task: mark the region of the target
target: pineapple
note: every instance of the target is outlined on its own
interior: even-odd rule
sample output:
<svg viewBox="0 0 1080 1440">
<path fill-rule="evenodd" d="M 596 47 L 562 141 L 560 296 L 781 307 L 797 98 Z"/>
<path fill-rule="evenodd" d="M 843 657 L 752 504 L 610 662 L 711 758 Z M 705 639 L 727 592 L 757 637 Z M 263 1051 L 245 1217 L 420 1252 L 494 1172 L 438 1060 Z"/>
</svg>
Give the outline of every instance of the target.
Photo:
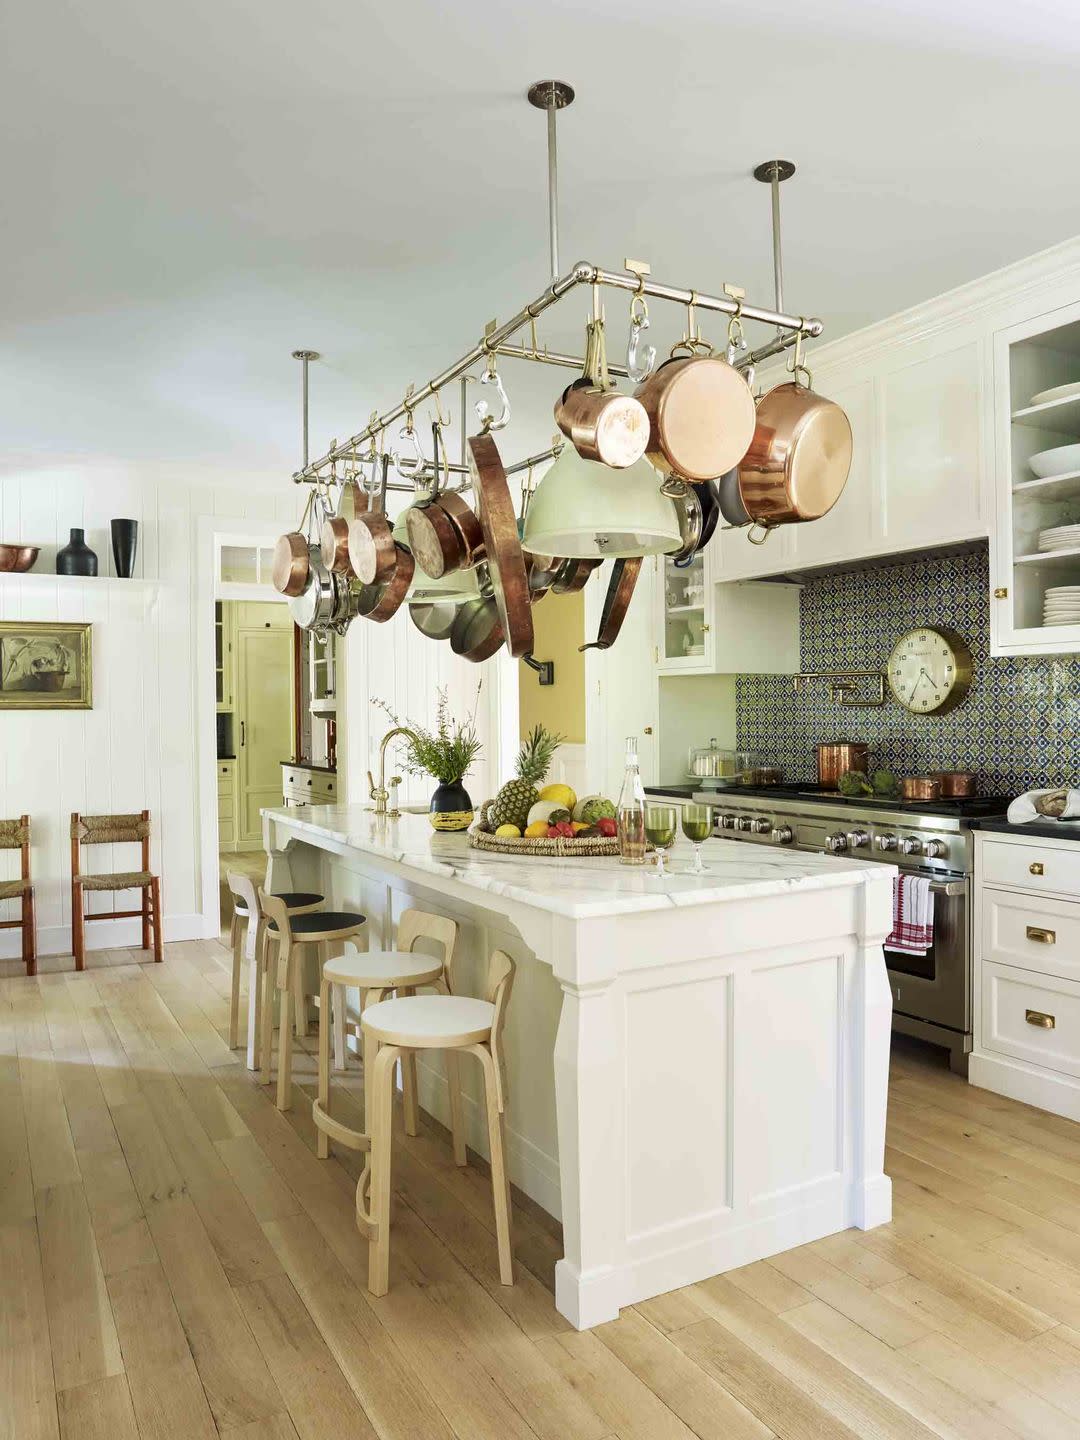
<svg viewBox="0 0 1080 1440">
<path fill-rule="evenodd" d="M 513 824 L 523 832 L 528 822 L 529 811 L 539 798 L 538 787 L 546 778 L 554 752 L 563 739 L 538 723 L 525 740 L 516 759 L 516 778 L 503 785 L 492 802 L 488 817 L 495 830 L 502 824 Z"/>
</svg>

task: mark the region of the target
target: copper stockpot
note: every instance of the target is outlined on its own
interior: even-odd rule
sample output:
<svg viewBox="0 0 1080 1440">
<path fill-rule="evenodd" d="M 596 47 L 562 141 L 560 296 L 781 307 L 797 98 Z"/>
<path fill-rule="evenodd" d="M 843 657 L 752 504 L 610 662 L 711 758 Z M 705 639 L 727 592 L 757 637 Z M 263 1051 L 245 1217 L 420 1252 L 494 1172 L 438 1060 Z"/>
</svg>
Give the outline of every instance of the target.
<svg viewBox="0 0 1080 1440">
<path fill-rule="evenodd" d="M 903 801 L 916 802 L 924 802 L 940 799 L 942 795 L 941 779 L 936 775 L 906 777 L 901 780 L 901 793 Z"/>
<path fill-rule="evenodd" d="M 836 790 L 840 776 L 849 771 L 868 772 L 868 745 L 863 742 L 833 742 L 820 744 L 816 748 L 819 785 L 826 789 Z"/>
<path fill-rule="evenodd" d="M 701 353 L 677 356 L 662 364 L 639 385 L 635 393 L 649 415 L 650 433 L 646 455 L 652 465 L 665 474 L 674 474 L 692 483 L 717 479 L 741 461 L 754 433 L 755 411 L 752 393 L 743 375 L 723 358 Z"/>
<path fill-rule="evenodd" d="M 852 456 L 852 431 L 846 414 L 838 405 L 795 381 L 775 386 L 758 401 L 756 427 L 750 445 L 738 466 L 738 487 L 743 507 L 755 523 L 767 529 L 780 524 L 816 520 L 828 512 L 838 500 L 846 484 Z"/>
<path fill-rule="evenodd" d="M 976 792 L 976 776 L 974 772 L 968 771 L 942 771 L 933 773 L 931 777 L 937 779 L 941 786 L 941 797 L 946 798 L 968 798 L 974 796 Z"/>
</svg>

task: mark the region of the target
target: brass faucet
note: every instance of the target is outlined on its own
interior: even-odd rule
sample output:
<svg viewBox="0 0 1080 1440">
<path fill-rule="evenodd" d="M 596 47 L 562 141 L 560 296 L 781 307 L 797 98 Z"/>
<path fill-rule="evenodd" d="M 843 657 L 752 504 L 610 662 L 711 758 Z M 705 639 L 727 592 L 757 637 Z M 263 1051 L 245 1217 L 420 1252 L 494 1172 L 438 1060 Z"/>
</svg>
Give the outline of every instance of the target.
<svg viewBox="0 0 1080 1440">
<path fill-rule="evenodd" d="M 401 815 L 396 802 L 391 810 L 386 809 L 389 796 L 385 774 L 385 760 L 388 743 L 396 736 L 408 736 L 412 741 L 416 739 L 415 733 L 407 727 L 398 726 L 388 731 L 383 737 L 380 744 L 379 781 L 377 787 L 370 769 L 368 775 L 370 796 L 374 803 L 374 812 L 378 815 L 384 815 L 390 818 L 397 818 Z M 389 784 L 394 787 L 399 786 L 402 778 L 395 776 L 390 779 Z"/>
</svg>

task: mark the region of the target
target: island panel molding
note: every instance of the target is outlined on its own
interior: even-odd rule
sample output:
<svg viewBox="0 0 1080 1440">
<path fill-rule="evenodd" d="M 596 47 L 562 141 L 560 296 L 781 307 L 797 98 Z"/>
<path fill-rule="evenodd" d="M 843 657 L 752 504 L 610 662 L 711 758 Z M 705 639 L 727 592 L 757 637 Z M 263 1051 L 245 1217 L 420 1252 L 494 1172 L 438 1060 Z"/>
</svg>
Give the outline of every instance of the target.
<svg viewBox="0 0 1080 1440">
<path fill-rule="evenodd" d="M 463 836 L 433 835 L 424 816 L 378 817 L 358 806 L 264 811 L 271 888 L 317 888 L 332 904 L 359 908 L 369 916 L 373 945 L 387 945 L 401 910 L 415 906 L 452 916 L 460 925 L 455 987 L 477 994 L 491 948 L 506 949 L 518 967 L 505 1035 L 508 1076 L 507 1154 L 512 1180 L 564 1224 L 564 1256 L 556 1265 L 556 1305 L 578 1329 L 609 1321 L 626 1305 L 855 1225 L 870 1229 L 891 1217 L 891 1185 L 882 1168 L 892 1001 L 881 946 L 891 924 L 891 867 L 811 854 L 761 851 L 723 840 L 708 841 L 710 874 L 697 880 L 685 873 L 688 845 L 673 851 L 679 869 L 663 884 L 614 860 L 528 862 L 472 852 Z M 418 1057 L 421 1104 L 445 1123 L 450 1118 L 440 1058 Z M 463 1066 L 468 1142 L 488 1154 L 478 1072 Z"/>
</svg>

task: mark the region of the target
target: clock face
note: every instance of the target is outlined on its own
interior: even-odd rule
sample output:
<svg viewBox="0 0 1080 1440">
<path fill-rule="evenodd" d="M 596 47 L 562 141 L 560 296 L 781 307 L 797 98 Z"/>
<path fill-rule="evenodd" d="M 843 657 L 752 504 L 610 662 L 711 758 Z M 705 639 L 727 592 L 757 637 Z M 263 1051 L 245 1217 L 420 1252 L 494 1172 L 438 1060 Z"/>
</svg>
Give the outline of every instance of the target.
<svg viewBox="0 0 1080 1440">
<path fill-rule="evenodd" d="M 938 713 L 953 708 L 966 693 L 971 678 L 971 654 L 964 642 L 952 633 L 928 627 L 922 627 L 906 634 L 896 643 L 888 663 L 888 681 L 892 692 L 901 705 L 916 714 Z"/>
</svg>

